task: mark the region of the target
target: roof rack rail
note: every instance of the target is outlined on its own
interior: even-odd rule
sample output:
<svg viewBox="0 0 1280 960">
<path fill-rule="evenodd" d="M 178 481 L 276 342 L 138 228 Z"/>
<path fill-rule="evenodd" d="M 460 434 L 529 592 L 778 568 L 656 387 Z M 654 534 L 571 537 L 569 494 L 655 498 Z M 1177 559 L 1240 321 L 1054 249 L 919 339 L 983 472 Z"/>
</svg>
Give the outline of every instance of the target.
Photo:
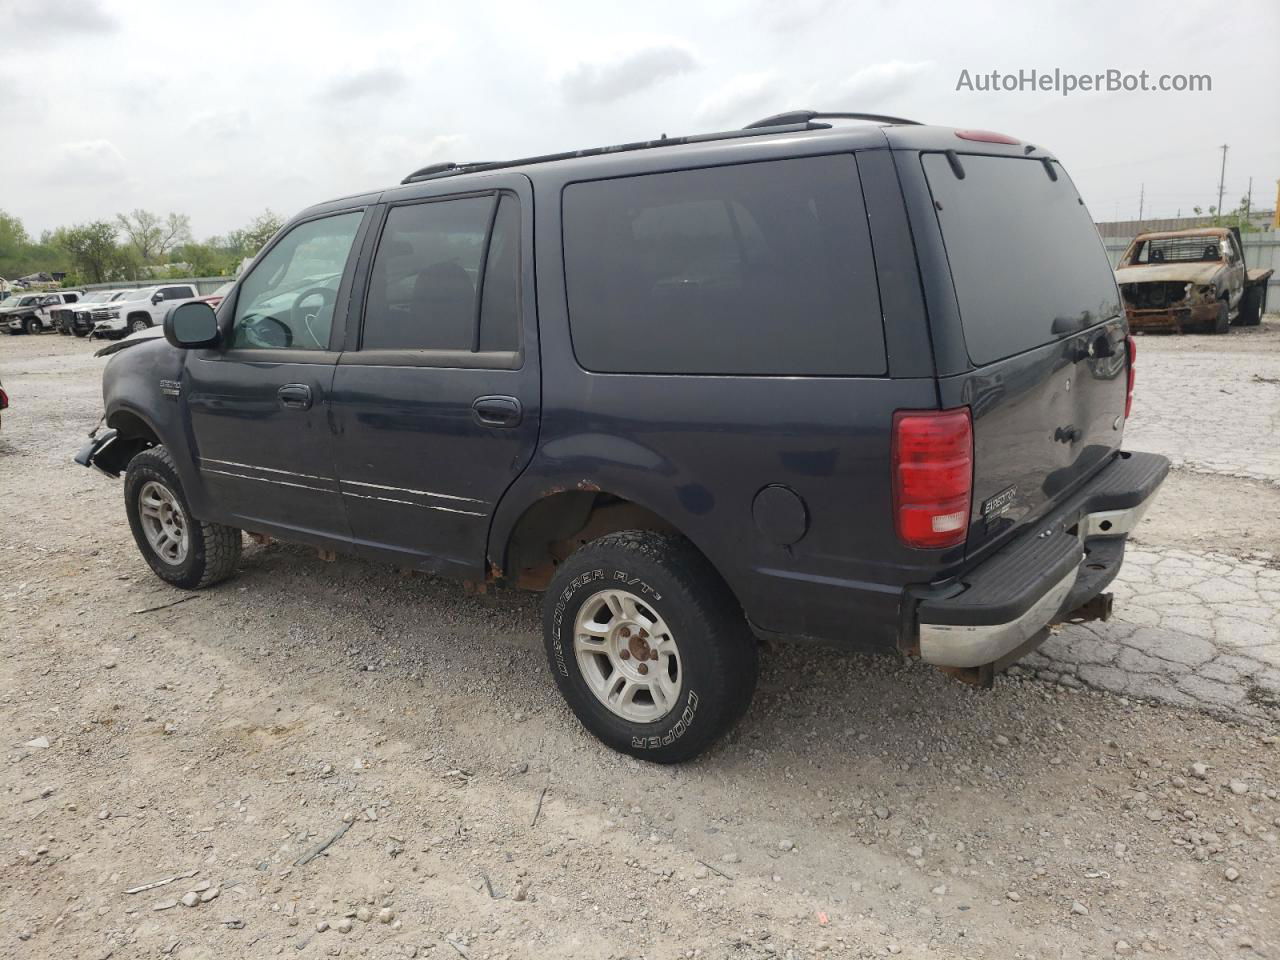
<svg viewBox="0 0 1280 960">
<path fill-rule="evenodd" d="M 420 179 L 427 179 L 441 174 L 459 171 L 465 168 L 482 165 L 478 162 L 442 162 L 423 167 L 410 174 L 403 182 Z"/>
<path fill-rule="evenodd" d="M 865 120 L 896 125 L 921 125 L 919 121 L 879 114 L 855 112 L 828 112 L 808 110 L 796 110 L 774 115 L 754 122 L 746 126 L 747 130 L 810 122 L 819 119 L 848 119 Z"/>
<path fill-rule="evenodd" d="M 744 129 L 676 137 L 662 137 L 658 139 L 529 157 L 507 161 L 464 163 L 437 163 L 422 168 L 408 175 L 400 183 L 406 184 L 444 177 L 548 162 L 688 144 L 826 128 L 826 124 L 813 124 L 804 119 L 792 121 L 781 121 L 766 128 L 757 123 Z"/>
</svg>

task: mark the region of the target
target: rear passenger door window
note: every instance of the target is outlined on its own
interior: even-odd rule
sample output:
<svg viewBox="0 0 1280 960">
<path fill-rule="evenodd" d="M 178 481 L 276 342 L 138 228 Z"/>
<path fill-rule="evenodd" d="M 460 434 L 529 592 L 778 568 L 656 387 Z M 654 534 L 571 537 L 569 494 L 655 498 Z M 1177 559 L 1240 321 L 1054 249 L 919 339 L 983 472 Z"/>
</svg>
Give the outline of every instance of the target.
<svg viewBox="0 0 1280 960">
<path fill-rule="evenodd" d="M 726 166 L 570 184 L 563 193 L 564 252 L 571 330 L 575 354 L 582 367 L 599 372 L 764 375 L 875 376 L 886 373 L 886 349 L 868 226 L 854 156 L 845 154 Z"/>
<path fill-rule="evenodd" d="M 427 201 L 391 207 L 388 212 L 370 272 L 360 351 L 414 351 L 420 361 L 442 365 L 508 365 L 510 355 L 518 349 L 519 203 L 513 195 L 502 193 Z"/>
</svg>

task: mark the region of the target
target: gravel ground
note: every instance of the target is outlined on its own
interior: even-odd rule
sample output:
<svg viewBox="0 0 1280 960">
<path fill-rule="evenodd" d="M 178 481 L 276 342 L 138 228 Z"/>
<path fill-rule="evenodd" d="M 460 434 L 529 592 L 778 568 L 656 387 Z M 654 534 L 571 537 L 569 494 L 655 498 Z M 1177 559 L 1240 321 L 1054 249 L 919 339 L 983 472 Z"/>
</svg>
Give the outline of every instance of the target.
<svg viewBox="0 0 1280 960">
<path fill-rule="evenodd" d="M 1143 337 L 1131 447 L 1160 450 L 1180 464 L 1137 534 L 1111 623 L 1066 629 L 990 692 L 976 692 L 920 665 L 788 644 L 766 652 L 756 704 L 728 741 L 694 764 L 660 769 L 607 752 L 584 734 L 555 694 L 540 651 L 536 598 L 508 591 L 472 597 L 458 585 L 345 558 L 328 564 L 302 548 L 247 546 L 239 577 L 207 593 L 186 596 L 153 578 L 131 543 L 117 485 L 68 461 L 99 412 L 99 367 L 84 341 L 49 336 L 0 339 L 0 376 L 14 401 L 0 432 L 0 720 L 6 757 L 0 782 L 0 958 L 357 956 L 444 958 L 939 958 L 1280 957 L 1280 751 L 1275 700 L 1280 496 L 1275 437 L 1280 395 L 1280 321 L 1262 327 L 1217 337 Z"/>
</svg>

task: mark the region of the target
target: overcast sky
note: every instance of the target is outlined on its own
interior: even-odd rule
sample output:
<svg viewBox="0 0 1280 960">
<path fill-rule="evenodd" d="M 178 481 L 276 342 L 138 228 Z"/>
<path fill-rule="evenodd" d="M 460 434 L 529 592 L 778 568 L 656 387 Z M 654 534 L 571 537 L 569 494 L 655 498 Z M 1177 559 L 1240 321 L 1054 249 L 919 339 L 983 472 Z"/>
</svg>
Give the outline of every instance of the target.
<svg viewBox="0 0 1280 960">
<path fill-rule="evenodd" d="M 396 182 L 424 163 L 443 160 L 488 160 L 739 126 L 785 108 L 816 108 L 890 113 L 941 125 L 999 130 L 1055 151 L 1072 174 L 1097 220 L 1137 216 L 1140 185 L 1145 184 L 1145 216 L 1171 216 L 1215 203 L 1222 143 L 1228 143 L 1225 206 L 1233 206 L 1253 178 L 1254 206 L 1273 207 L 1279 175 L 1280 4 L 1273 0 L 1126 5 L 1107 2 L 910 3 L 797 0 L 470 3 L 229 0 L 198 4 L 128 0 L 0 0 L 0 208 L 20 216 L 31 233 L 139 207 L 189 213 L 197 238 L 239 227 L 267 206 L 286 216 L 311 203 Z M 961 73 L 1056 68 L 1081 74 L 1105 70 L 1208 73 L 1210 93 L 980 93 L 955 90 Z"/>
</svg>

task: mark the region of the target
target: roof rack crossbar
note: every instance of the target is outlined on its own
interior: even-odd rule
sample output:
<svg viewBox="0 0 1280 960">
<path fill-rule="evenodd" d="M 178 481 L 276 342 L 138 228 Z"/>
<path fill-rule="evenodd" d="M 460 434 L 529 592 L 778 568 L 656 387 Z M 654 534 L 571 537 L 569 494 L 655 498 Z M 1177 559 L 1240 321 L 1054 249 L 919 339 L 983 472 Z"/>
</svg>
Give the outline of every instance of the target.
<svg viewBox="0 0 1280 960">
<path fill-rule="evenodd" d="M 820 119 L 849 119 L 864 120 L 895 125 L 921 125 L 919 121 L 879 114 L 856 112 L 828 112 L 809 110 L 796 110 L 778 114 L 750 123 L 745 129 L 756 129 L 811 122 Z"/>
<path fill-rule="evenodd" d="M 688 144 L 827 128 L 827 124 L 811 123 L 805 120 L 772 125 L 766 129 L 756 125 L 738 130 L 657 139 L 529 157 L 505 161 L 465 163 L 437 163 L 422 168 L 405 177 L 400 183 L 407 184 L 445 177 L 548 162 Z"/>
</svg>

